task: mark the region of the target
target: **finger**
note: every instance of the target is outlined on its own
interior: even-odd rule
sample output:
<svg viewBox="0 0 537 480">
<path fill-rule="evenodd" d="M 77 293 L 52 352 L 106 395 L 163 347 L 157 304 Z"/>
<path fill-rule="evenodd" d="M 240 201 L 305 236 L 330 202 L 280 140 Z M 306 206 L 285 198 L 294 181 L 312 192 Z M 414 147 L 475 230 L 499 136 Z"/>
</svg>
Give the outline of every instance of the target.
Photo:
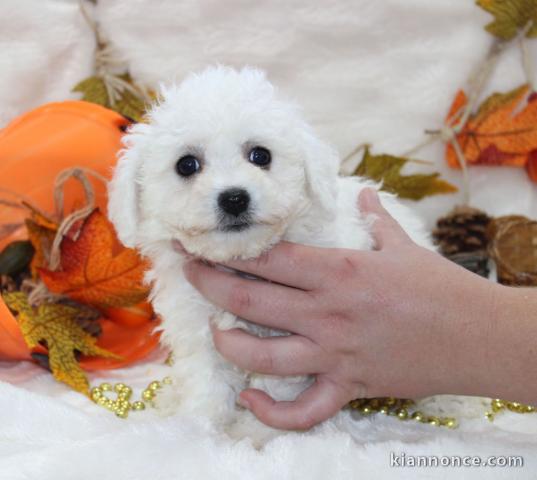
<svg viewBox="0 0 537 480">
<path fill-rule="evenodd" d="M 312 296 L 300 290 L 262 281 L 242 278 L 232 273 L 220 271 L 199 261 L 195 260 L 186 263 L 183 268 L 187 279 L 201 294 L 211 302 L 225 310 L 250 321 L 267 326 L 305 335 L 313 328 L 311 320 L 314 310 Z"/>
<path fill-rule="evenodd" d="M 304 337 L 296 335 L 260 338 L 239 329 L 235 329 L 223 331 L 213 327 L 213 337 L 216 349 L 230 362 L 245 370 L 258 373 L 283 376 L 317 374 L 325 372 L 328 366 L 322 351 L 317 345 Z"/>
<path fill-rule="evenodd" d="M 376 190 L 368 187 L 360 191 L 358 200 L 360 212 L 365 215 L 372 215 L 374 219 L 371 227 L 373 236 L 376 244 L 376 249 L 380 250 L 386 247 L 390 247 L 398 245 L 402 242 L 411 240 L 400 225 L 381 204 L 379 196 Z"/>
<path fill-rule="evenodd" d="M 305 290 L 313 290 L 321 284 L 326 267 L 326 255 L 322 255 L 329 249 L 308 246 L 287 242 L 281 242 L 254 260 L 232 260 L 223 264 L 227 266 L 245 272 L 282 284 Z"/>
<path fill-rule="evenodd" d="M 260 390 L 250 389 L 241 392 L 239 402 L 248 409 L 262 422 L 272 427 L 287 430 L 306 430 L 331 417 L 337 413 L 350 399 L 348 399 L 345 390 L 328 380 L 323 380 L 323 377 L 318 377 L 315 383 L 297 397 L 296 401 L 276 401 Z"/>
</svg>

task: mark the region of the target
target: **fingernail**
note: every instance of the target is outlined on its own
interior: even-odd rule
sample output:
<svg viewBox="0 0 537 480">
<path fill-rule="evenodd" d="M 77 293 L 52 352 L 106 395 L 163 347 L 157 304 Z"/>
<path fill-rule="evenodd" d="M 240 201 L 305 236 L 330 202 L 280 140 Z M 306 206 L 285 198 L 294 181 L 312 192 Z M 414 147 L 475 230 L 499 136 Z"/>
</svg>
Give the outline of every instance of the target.
<svg viewBox="0 0 537 480">
<path fill-rule="evenodd" d="M 237 399 L 237 403 L 244 408 L 250 410 L 250 403 L 245 399 L 241 396 L 239 394 L 239 397 Z"/>
</svg>

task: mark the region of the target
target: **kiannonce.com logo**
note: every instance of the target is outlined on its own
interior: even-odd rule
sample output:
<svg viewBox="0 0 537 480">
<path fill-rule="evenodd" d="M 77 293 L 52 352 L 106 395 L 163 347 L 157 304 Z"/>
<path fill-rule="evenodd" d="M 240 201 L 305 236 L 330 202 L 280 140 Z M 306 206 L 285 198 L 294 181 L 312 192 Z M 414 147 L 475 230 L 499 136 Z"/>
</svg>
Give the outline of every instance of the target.
<svg viewBox="0 0 537 480">
<path fill-rule="evenodd" d="M 474 456 L 442 456 L 430 455 L 426 456 L 416 455 L 408 455 L 404 453 L 398 453 L 390 452 L 390 467 L 423 467 L 427 468 L 442 467 L 482 467 L 515 468 L 523 468 L 525 459 L 521 456 L 492 456 L 488 457 Z"/>
</svg>

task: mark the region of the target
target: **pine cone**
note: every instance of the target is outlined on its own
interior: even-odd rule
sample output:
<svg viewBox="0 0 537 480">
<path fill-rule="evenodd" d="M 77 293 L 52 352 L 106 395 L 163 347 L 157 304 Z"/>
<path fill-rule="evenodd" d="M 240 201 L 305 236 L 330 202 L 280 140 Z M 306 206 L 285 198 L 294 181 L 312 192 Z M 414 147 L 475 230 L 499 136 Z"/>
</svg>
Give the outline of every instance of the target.
<svg viewBox="0 0 537 480">
<path fill-rule="evenodd" d="M 487 230 L 491 218 L 483 211 L 466 206 L 457 206 L 448 215 L 440 218 L 437 222 L 437 227 L 433 232 L 433 236 L 441 251 L 446 256 L 450 256 L 456 254 L 470 252 L 486 251 L 488 243 Z"/>
<path fill-rule="evenodd" d="M 488 265 L 489 256 L 486 251 L 481 250 L 474 252 L 468 252 L 458 253 L 447 256 L 448 259 L 470 271 L 488 279 L 490 271 Z"/>
</svg>

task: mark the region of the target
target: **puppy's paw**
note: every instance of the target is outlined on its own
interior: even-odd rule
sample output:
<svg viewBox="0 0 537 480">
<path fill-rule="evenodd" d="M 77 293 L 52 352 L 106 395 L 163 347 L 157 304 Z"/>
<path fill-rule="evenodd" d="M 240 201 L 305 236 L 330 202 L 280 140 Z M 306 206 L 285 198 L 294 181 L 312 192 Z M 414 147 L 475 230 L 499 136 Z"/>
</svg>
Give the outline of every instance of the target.
<svg viewBox="0 0 537 480">
<path fill-rule="evenodd" d="M 249 439 L 254 447 L 259 450 L 267 443 L 274 438 L 285 434 L 286 432 L 277 430 L 262 423 L 251 414 L 251 412 L 245 411 L 241 411 L 237 417 L 236 421 L 226 427 L 225 431 L 232 440 L 240 441 L 244 439 Z"/>
</svg>

